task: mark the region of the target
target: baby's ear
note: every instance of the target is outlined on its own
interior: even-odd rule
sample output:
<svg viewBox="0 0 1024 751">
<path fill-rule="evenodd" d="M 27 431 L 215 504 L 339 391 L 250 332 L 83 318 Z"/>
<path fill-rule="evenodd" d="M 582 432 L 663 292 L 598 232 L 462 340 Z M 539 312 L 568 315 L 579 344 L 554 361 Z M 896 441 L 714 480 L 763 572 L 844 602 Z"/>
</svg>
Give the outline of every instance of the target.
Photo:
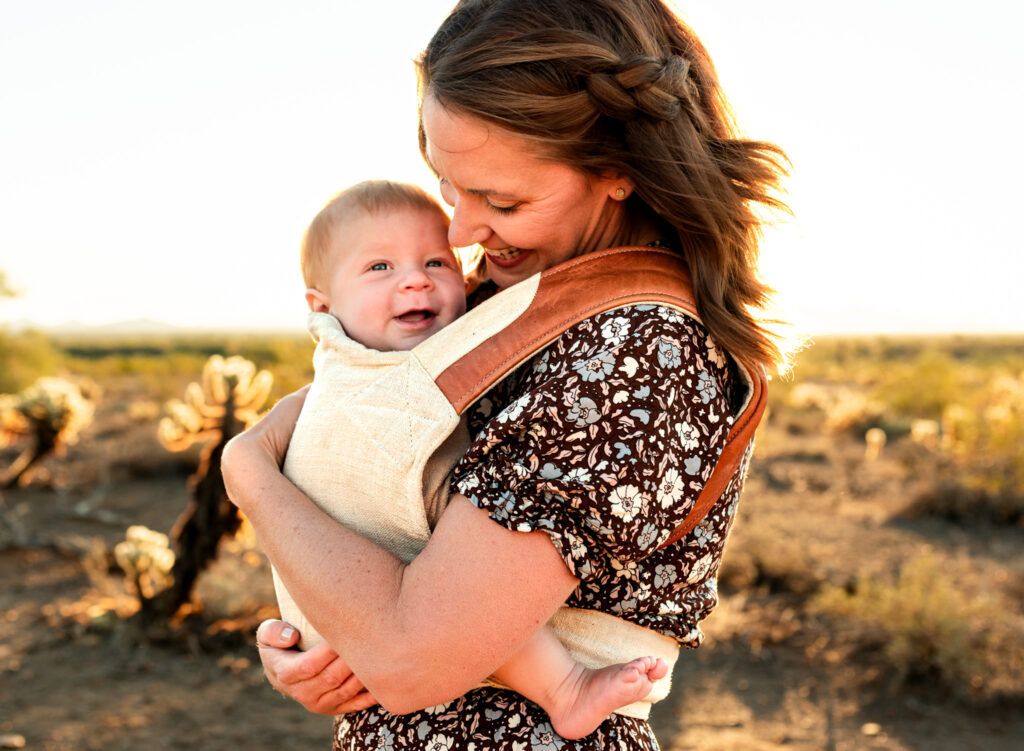
<svg viewBox="0 0 1024 751">
<path fill-rule="evenodd" d="M 319 312 L 330 313 L 330 300 L 324 293 L 314 288 L 310 288 L 306 290 L 305 297 L 310 310 L 314 312 Z"/>
</svg>

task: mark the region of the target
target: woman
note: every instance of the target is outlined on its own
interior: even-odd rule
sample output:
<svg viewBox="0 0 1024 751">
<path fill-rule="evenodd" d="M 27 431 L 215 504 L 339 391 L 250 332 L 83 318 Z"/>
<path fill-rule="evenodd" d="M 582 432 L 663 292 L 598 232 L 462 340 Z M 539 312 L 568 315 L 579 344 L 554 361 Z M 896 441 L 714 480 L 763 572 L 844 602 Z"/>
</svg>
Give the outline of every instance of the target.
<svg viewBox="0 0 1024 751">
<path fill-rule="evenodd" d="M 469 414 L 474 442 L 455 472 L 450 503 L 425 550 L 409 566 L 328 519 L 278 471 L 303 397 L 286 397 L 265 420 L 230 444 L 223 464 L 230 495 L 246 513 L 287 587 L 327 642 L 306 654 L 282 650 L 296 639 L 280 621 L 260 627 L 261 656 L 272 684 L 313 710 L 337 715 L 335 748 L 654 748 L 658 745 L 645 722 L 615 714 L 581 742 L 555 737 L 541 710 L 511 692 L 476 687 L 564 603 L 611 614 L 671 636 L 687 648 L 700 644 L 699 623 L 717 603 L 715 576 L 742 484 L 742 469 L 705 521 L 675 545 L 657 547 L 687 514 L 714 466 L 740 386 L 732 360 L 754 367 L 779 363 L 779 347 L 748 311 L 764 305 L 768 291 L 755 272 L 760 222 L 751 204 L 779 205 L 769 196 L 781 173 L 782 153 L 773 146 L 736 138 L 708 55 L 694 35 L 657 0 L 467 0 L 458 4 L 421 57 L 421 147 L 453 212 L 449 238 L 455 246 L 481 245 L 490 279 L 501 289 L 583 253 L 623 245 L 659 245 L 682 253 L 690 267 L 702 323 L 654 306 L 632 306 L 584 320 L 498 386 Z"/>
</svg>

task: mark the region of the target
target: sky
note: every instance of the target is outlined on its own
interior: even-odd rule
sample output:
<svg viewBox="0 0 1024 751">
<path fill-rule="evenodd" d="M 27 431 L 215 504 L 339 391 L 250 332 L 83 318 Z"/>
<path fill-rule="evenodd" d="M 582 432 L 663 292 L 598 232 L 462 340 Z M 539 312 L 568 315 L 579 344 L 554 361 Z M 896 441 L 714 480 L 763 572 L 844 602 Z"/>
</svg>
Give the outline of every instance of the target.
<svg viewBox="0 0 1024 751">
<path fill-rule="evenodd" d="M 379 177 L 417 182 L 436 195 L 436 182 L 422 162 L 416 145 L 416 86 L 413 62 L 454 0 L 292 0 L 0 0 L 0 267 L 20 297 L 0 302 L 0 325 L 100 324 L 147 318 L 190 328 L 302 330 L 306 312 L 297 248 L 305 225 L 333 193 L 354 182 Z M 1016 37 L 1024 21 L 1024 4 L 993 0 L 868 0 L 855 4 L 800 0 L 679 0 L 676 6 L 706 44 L 747 136 L 781 144 L 794 163 L 788 196 L 795 216 L 768 230 L 762 249 L 762 273 L 779 292 L 780 313 L 807 334 L 1024 332 L 1024 304 L 1019 304 L 1024 245 L 1018 228 L 1024 156 L 1017 143 L 1024 130 L 1024 53 Z"/>
</svg>

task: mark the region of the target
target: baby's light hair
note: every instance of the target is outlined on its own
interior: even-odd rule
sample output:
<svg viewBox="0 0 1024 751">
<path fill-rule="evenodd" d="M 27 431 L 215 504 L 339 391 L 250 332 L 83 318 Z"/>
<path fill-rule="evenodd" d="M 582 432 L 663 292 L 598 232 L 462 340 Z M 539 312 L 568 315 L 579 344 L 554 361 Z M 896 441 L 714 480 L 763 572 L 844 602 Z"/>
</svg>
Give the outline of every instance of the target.
<svg viewBox="0 0 1024 751">
<path fill-rule="evenodd" d="M 364 211 L 372 215 L 400 209 L 414 209 L 435 212 L 442 218 L 447 228 L 450 219 L 439 203 L 423 189 L 413 184 L 383 180 L 367 180 L 348 187 L 331 198 L 314 218 L 304 233 L 301 243 L 300 264 L 306 288 L 319 288 L 327 273 L 331 242 L 336 232 L 343 223 L 351 219 L 353 211 Z"/>
</svg>

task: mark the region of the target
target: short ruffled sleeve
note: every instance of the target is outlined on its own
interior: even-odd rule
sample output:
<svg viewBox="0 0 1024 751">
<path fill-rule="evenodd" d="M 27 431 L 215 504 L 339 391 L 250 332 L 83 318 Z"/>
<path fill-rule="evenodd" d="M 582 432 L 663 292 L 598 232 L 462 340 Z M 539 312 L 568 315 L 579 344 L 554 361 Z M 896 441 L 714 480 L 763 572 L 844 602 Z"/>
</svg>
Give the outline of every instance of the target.
<svg viewBox="0 0 1024 751">
<path fill-rule="evenodd" d="M 611 567 L 628 567 L 650 555 L 678 527 L 692 507 L 719 457 L 732 421 L 728 405 L 730 370 L 726 359 L 700 324 L 674 310 L 643 304 L 601 314 L 577 324 L 477 404 L 469 415 L 474 442 L 455 470 L 452 487 L 512 531 L 545 531 L 575 576 L 584 580 Z"/>
</svg>

